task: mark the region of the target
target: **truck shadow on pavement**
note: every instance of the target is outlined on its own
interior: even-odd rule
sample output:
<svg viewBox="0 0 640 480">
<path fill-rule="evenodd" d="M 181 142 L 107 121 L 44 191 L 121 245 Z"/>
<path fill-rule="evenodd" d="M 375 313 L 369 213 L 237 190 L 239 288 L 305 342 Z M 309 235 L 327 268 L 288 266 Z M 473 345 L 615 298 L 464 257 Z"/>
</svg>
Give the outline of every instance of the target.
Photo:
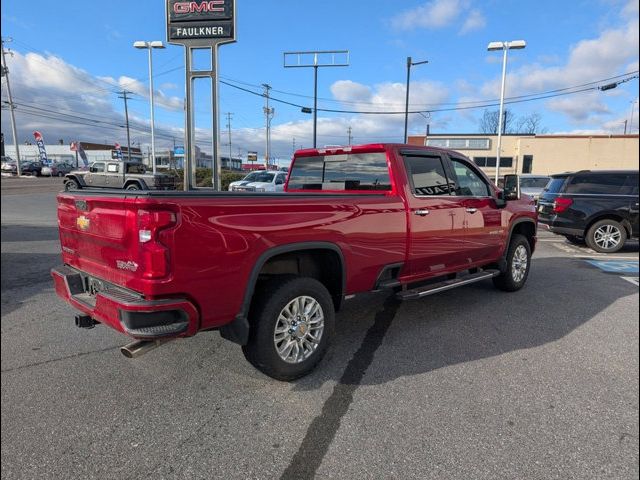
<svg viewBox="0 0 640 480">
<path fill-rule="evenodd" d="M 374 299 L 370 294 L 346 306 L 338 315 L 336 332 L 331 353 L 314 373 L 296 382 L 295 388 L 304 391 L 317 389 L 328 381 L 337 381 L 332 393 L 325 402 L 321 412 L 312 422 L 301 445 L 282 478 L 300 478 L 313 476 L 339 427 L 341 418 L 347 413 L 358 385 L 380 385 L 405 376 L 422 375 L 441 368 L 541 346 L 561 339 L 591 319 L 620 298 L 637 293 L 638 289 L 618 276 L 609 276 L 577 259 L 557 258 L 534 259 L 527 286 L 519 292 L 507 293 L 494 289 L 491 282 L 484 282 L 413 301 L 401 303 L 392 295 Z M 370 324 L 372 303 L 378 310 L 360 345 L 355 347 L 353 338 L 362 338 L 363 323 Z M 581 298 L 567 309 L 567 298 Z"/>
</svg>

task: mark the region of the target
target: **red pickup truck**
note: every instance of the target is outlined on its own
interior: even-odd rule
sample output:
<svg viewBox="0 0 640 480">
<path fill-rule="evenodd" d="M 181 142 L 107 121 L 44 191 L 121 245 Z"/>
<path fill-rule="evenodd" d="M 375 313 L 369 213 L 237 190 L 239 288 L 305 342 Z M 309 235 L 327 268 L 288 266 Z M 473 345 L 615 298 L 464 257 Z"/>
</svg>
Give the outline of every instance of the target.
<svg viewBox="0 0 640 480">
<path fill-rule="evenodd" d="M 334 328 L 334 318 L 343 301 L 361 292 L 393 289 L 400 299 L 412 299 L 490 278 L 500 290 L 520 290 L 527 278 L 536 241 L 537 213 L 532 200 L 516 191 L 500 191 L 469 159 L 454 151 L 398 144 L 375 144 L 296 151 L 283 193 L 266 193 L 88 190 L 59 193 L 58 216 L 63 265 L 52 270 L 57 294 L 83 313 L 75 316 L 78 327 L 90 328 L 100 322 L 138 340 L 122 348 L 123 354 L 133 358 L 168 340 L 193 335 L 202 330 L 219 330 L 223 337 L 241 344 L 246 357 L 256 368 L 277 379 L 292 380 L 313 370 L 327 350 Z"/>
</svg>

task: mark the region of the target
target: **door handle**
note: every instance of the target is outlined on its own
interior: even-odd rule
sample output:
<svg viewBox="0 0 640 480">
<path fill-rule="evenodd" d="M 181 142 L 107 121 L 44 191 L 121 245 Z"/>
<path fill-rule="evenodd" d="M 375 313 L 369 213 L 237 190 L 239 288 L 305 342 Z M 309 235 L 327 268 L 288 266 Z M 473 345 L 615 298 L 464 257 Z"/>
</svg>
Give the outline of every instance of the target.
<svg viewBox="0 0 640 480">
<path fill-rule="evenodd" d="M 477 208 L 466 208 L 466 212 L 470 213 L 472 214 L 477 212 Z"/>
<path fill-rule="evenodd" d="M 423 209 L 418 209 L 414 211 L 414 214 L 420 216 L 425 216 L 429 214 L 430 213 L 429 210 Z"/>
</svg>

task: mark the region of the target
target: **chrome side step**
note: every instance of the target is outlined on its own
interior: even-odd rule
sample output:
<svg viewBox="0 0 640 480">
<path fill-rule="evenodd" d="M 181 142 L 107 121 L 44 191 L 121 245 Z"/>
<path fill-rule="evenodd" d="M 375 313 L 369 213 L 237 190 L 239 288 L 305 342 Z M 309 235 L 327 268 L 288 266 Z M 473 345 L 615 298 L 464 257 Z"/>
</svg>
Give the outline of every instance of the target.
<svg viewBox="0 0 640 480">
<path fill-rule="evenodd" d="M 411 300 L 421 298 L 430 295 L 462 286 L 477 282 L 494 277 L 500 274 L 500 270 L 484 270 L 471 274 L 426 286 L 401 291 L 396 294 L 397 298 L 404 300 Z"/>
</svg>

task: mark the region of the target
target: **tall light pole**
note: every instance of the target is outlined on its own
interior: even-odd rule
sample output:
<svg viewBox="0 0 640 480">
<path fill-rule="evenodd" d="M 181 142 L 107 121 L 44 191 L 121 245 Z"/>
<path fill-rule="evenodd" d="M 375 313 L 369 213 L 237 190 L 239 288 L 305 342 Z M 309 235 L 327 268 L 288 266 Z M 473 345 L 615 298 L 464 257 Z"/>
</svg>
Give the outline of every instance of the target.
<svg viewBox="0 0 640 480">
<path fill-rule="evenodd" d="M 165 48 L 162 41 L 137 41 L 132 45 L 136 48 L 148 50 L 149 85 L 150 105 L 151 138 L 151 151 L 152 171 L 155 175 L 156 171 L 155 145 L 154 122 L 154 97 L 153 78 L 152 55 L 152 49 L 156 48 L 161 49 Z"/>
<path fill-rule="evenodd" d="M 524 49 L 527 43 L 523 40 L 514 40 L 516 41 L 504 42 L 492 42 L 487 46 L 488 51 L 492 51 L 503 50 L 503 60 L 502 71 L 501 90 L 498 125 L 498 136 L 496 158 L 496 164 L 495 183 L 498 184 L 500 168 L 501 147 L 502 139 L 502 132 L 505 89 L 507 54 L 508 50 L 513 49 Z"/>
<path fill-rule="evenodd" d="M 5 50 L 4 46 L 5 42 L 13 40 L 9 38 L 1 38 L 2 62 L 2 76 L 5 77 L 7 89 L 11 123 L 13 139 L 16 155 L 16 175 L 21 177 L 21 162 L 19 146 L 17 139 L 17 131 L 14 112 L 15 106 L 13 102 L 12 97 L 9 80 L 9 70 L 6 63 Z M 14 53 L 8 52 L 12 55 Z"/>
<path fill-rule="evenodd" d="M 410 73 L 411 67 L 414 66 L 428 63 L 428 61 L 412 62 L 412 57 L 407 57 L 407 67 L 406 90 L 405 115 L 404 130 L 404 143 L 407 144 L 408 124 L 409 97 Z"/>
</svg>

